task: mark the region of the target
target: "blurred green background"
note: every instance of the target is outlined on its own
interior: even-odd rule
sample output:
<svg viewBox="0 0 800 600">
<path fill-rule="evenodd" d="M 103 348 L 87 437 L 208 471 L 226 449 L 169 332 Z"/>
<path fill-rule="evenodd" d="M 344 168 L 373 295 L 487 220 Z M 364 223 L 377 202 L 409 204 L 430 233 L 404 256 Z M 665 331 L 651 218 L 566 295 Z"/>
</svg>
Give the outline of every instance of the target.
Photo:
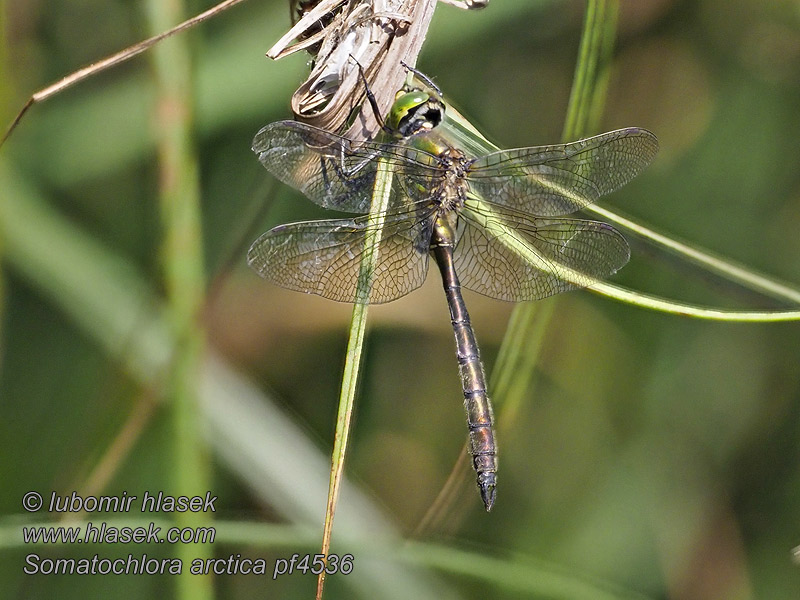
<svg viewBox="0 0 800 600">
<path fill-rule="evenodd" d="M 519 598 L 524 597 L 725 599 L 800 598 L 800 567 L 791 557 L 800 535 L 800 324 L 719 324 L 648 312 L 581 291 L 542 301 L 556 304 L 532 384 L 512 424 L 501 430 L 498 504 L 486 515 L 471 481 L 447 518 L 427 527 L 410 547 L 388 532 L 409 536 L 444 483 L 466 435 L 448 311 L 435 275 L 422 289 L 389 305 L 373 308 L 347 467 L 349 480 L 334 532 L 334 552 L 354 552 L 356 572 L 332 578 L 325 597 Z M 0 382 L 1 510 L 0 586 L 7 598 L 142 598 L 174 593 L 170 576 L 23 576 L 23 557 L 33 551 L 47 557 L 176 553 L 163 547 L 23 547 L 15 523 L 61 516 L 23 513 L 20 502 L 24 492 L 118 494 L 171 489 L 172 430 L 163 405 L 169 346 L 157 319 L 164 293 L 151 63 L 145 55 L 32 108 L 0 154 L 3 218 Z M 250 151 L 251 138 L 263 124 L 289 116 L 288 97 L 306 75 L 306 55 L 272 63 L 263 55 L 289 25 L 286 0 L 251 0 L 187 34 L 195 63 L 195 137 L 200 165 L 207 304 L 198 327 L 207 331 L 209 362 L 201 372 L 217 520 L 250 523 L 251 538 L 230 528 L 213 553 L 274 559 L 316 550 L 321 525 L 350 307 L 275 288 L 247 269 L 243 259 L 250 240 L 277 223 L 320 217 L 325 212 L 268 176 Z M 663 148 L 649 171 L 602 203 L 677 237 L 800 287 L 800 2 L 789 0 L 622 0 L 616 56 L 601 130 L 638 125 L 656 132 Z M 586 3 L 579 1 L 494 0 L 483 13 L 439 6 L 418 64 L 481 131 L 502 147 L 546 144 L 560 140 Z M 116 0 L 2 1 L 5 39 L 0 103 L 6 123 L 31 92 L 82 66 L 148 36 L 139 2 Z M 633 239 L 634 258 L 614 280 L 630 288 L 686 301 L 731 308 L 779 308 L 784 305 L 711 277 Z M 218 598 L 311 597 L 316 579 L 309 574 L 282 578 L 221 575 L 214 584 Z M 466 298 L 490 374 L 513 306 L 468 293 Z M 576 583 L 545 594 L 547 575 Z M 306 530 L 271 528 L 269 524 L 310 526 Z M 367 548 L 387 536 L 379 552 Z M 196 12 L 214 3 L 192 2 Z"/>
</svg>

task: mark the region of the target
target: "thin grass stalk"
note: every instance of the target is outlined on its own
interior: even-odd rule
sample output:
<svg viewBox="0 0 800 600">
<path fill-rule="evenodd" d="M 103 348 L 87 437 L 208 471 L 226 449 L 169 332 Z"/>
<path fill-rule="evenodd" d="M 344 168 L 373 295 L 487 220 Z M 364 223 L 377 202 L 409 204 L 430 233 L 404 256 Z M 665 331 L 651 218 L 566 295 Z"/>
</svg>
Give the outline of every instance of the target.
<svg viewBox="0 0 800 600">
<path fill-rule="evenodd" d="M 225 0 L 217 5 L 183 22 L 171 29 L 162 31 L 150 38 L 82 68 L 44 88 L 34 93 L 28 100 L 10 123 L 0 140 L 1 148 L 28 111 L 35 104 L 40 103 L 81 82 L 105 70 L 110 69 L 144 52 L 166 38 L 189 29 L 245 0 Z M 0 19 L 7 11 L 1 10 Z"/>
<path fill-rule="evenodd" d="M 599 5 L 603 2 L 588 0 L 583 32 L 581 39 L 574 77 L 569 99 L 567 113 L 561 138 L 568 138 L 567 134 L 584 128 L 587 118 L 591 84 L 595 79 L 597 60 L 592 58 L 597 54 L 600 47 L 598 40 L 600 36 L 599 29 L 590 25 L 597 22 L 598 12 Z"/>
<path fill-rule="evenodd" d="M 613 53 L 619 7 L 618 0 L 587 0 L 587 9 L 580 43 L 579 52 L 562 138 L 565 142 L 586 136 L 591 131 L 597 128 L 604 104 L 607 79 Z"/>
<path fill-rule="evenodd" d="M 330 478 L 321 548 L 321 553 L 327 558 L 329 554 L 334 520 L 344 468 L 345 458 L 361 362 L 367 319 L 368 305 L 357 303 L 353 308 L 341 388 L 332 456 Z M 321 600 L 324 591 L 325 573 L 324 568 L 318 575 L 316 599 Z"/>
<path fill-rule="evenodd" d="M 162 254 L 170 327 L 176 343 L 172 366 L 167 385 L 172 424 L 173 452 L 171 480 L 175 495 L 201 496 L 210 490 L 210 466 L 200 430 L 199 388 L 200 372 L 205 344 L 205 334 L 199 318 L 204 301 L 204 275 L 198 165 L 191 139 L 193 90 L 190 54 L 186 35 L 164 41 L 154 49 L 152 56 L 157 87 L 156 129 L 159 137 L 160 201 L 163 236 Z M 214 597 L 211 575 L 192 575 L 188 569 L 193 560 L 211 558 L 211 545 L 179 544 L 175 551 L 187 569 L 176 579 L 178 599 L 205 600 Z M 183 0 L 148 0 L 145 6 L 150 29 L 154 32 L 164 31 L 181 19 L 184 12 Z M 203 527 L 210 525 L 212 515 L 201 512 L 176 513 L 175 519 L 177 527 Z"/>
<path fill-rule="evenodd" d="M 321 551 L 326 558 L 329 553 L 334 519 L 343 473 L 352 414 L 363 352 L 363 345 L 366 328 L 368 307 L 374 270 L 377 263 L 382 230 L 382 215 L 386 211 L 390 197 L 392 178 L 391 169 L 378 166 L 370 211 L 372 225 L 378 225 L 374 229 L 374 233 L 366 238 L 360 266 L 357 295 L 358 300 L 354 305 L 352 314 L 340 396 L 331 465 L 330 479 Z M 322 598 L 326 573 L 324 568 L 319 574 L 316 595 L 317 600 Z"/>
<path fill-rule="evenodd" d="M 15 89 L 14 82 L 11 77 L 11 72 L 9 68 L 8 53 L 9 40 L 8 13 L 6 0 L 0 0 L 0 80 L 5 83 L 0 89 L 0 118 L 4 123 L 10 111 L 12 99 Z"/>
</svg>

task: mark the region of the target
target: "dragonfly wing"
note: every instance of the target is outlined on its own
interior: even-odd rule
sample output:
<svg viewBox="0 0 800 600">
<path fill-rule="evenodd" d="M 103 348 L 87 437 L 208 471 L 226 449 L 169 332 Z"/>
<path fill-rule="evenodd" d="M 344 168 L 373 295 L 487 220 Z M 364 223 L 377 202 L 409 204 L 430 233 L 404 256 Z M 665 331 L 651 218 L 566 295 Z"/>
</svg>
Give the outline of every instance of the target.
<svg viewBox="0 0 800 600">
<path fill-rule="evenodd" d="M 595 202 L 602 196 L 623 186 L 641 172 L 654 158 L 658 149 L 657 137 L 646 129 L 628 128 L 614 131 L 567 144 L 503 150 L 480 157 L 472 163 L 467 177 L 471 191 L 486 201 L 536 216 L 549 217 L 570 214 Z"/>
<path fill-rule="evenodd" d="M 466 227 L 457 244 L 454 256 L 456 271 L 463 287 L 493 298 L 515 302 L 541 299 L 564 291 L 588 286 L 613 274 L 628 262 L 630 255 L 629 247 L 622 235 L 609 225 L 596 221 L 573 219 L 537 219 L 504 214 L 500 219 L 482 216 L 480 224 L 472 218 L 465 218 Z"/>
<path fill-rule="evenodd" d="M 430 218 L 420 220 L 406 214 L 404 219 L 388 217 L 382 228 L 366 217 L 292 223 L 275 227 L 258 238 L 248 252 L 248 264 L 263 277 L 284 288 L 310 293 L 341 302 L 384 303 L 401 297 L 422 285 L 427 274 L 428 248 L 421 240 L 426 234 L 430 240 Z M 377 233 L 381 235 L 370 292 L 367 297 L 358 285 L 366 241 Z"/>
<path fill-rule="evenodd" d="M 409 201 L 401 178 L 407 173 L 423 179 L 435 177 L 438 171 L 436 157 L 424 152 L 398 145 L 364 142 L 357 144 L 343 137 L 309 125 L 293 121 L 279 121 L 265 126 L 255 136 L 252 147 L 262 164 L 277 178 L 305 194 L 311 200 L 324 208 L 355 213 L 369 213 L 377 172 L 387 169 L 397 176 L 393 180 L 388 210 L 399 209 Z M 418 192 L 412 201 L 422 195 Z"/>
</svg>

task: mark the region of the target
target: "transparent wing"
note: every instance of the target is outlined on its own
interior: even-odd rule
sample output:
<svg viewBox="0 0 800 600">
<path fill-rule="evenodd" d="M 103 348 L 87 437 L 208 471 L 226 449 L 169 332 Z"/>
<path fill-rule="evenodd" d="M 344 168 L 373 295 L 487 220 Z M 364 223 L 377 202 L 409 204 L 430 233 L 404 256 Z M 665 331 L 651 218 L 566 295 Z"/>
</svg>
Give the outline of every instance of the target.
<svg viewBox="0 0 800 600">
<path fill-rule="evenodd" d="M 379 170 L 390 170 L 394 175 L 388 210 L 401 210 L 407 203 L 425 200 L 434 181 L 441 177 L 438 160 L 434 155 L 402 145 L 367 142 L 355 143 L 345 138 L 318 128 L 294 121 L 281 121 L 265 126 L 255 135 L 252 148 L 263 165 L 280 180 L 305 194 L 312 201 L 325 208 L 354 213 L 365 213 L 369 211 L 376 175 Z M 410 186 L 403 183 L 406 176 L 422 184 Z"/>
<path fill-rule="evenodd" d="M 343 302 L 384 303 L 400 298 L 420 286 L 424 281 L 427 273 L 428 251 L 432 220 L 430 213 L 417 218 L 412 214 L 388 217 L 382 229 L 365 217 L 292 223 L 275 227 L 258 238 L 248 251 L 248 264 L 263 277 L 282 287 Z M 358 283 L 365 240 L 380 229 L 381 236 L 371 290 L 368 297 L 359 296 Z"/>
<path fill-rule="evenodd" d="M 646 129 L 626 128 L 567 144 L 514 149 L 495 152 L 478 158 L 472 164 L 467 175 L 470 190 L 486 201 L 536 216 L 549 217 L 569 214 L 595 202 L 602 196 L 619 188 L 639 174 L 654 158 L 658 149 L 657 137 Z"/>
<path fill-rule="evenodd" d="M 479 215 L 481 223 L 474 222 L 475 215 L 464 212 L 466 226 L 457 244 L 454 255 L 455 268 L 463 287 L 490 297 L 506 301 L 517 302 L 540 299 L 565 291 L 590 285 L 613 274 L 628 262 L 630 255 L 629 247 L 622 235 L 609 225 L 596 221 L 573 219 L 538 219 L 505 212 L 498 216 Z M 537 259 L 534 263 L 511 248 L 521 240 L 535 251 Z M 571 271 L 570 281 L 560 277 L 565 267 Z M 497 229 L 501 222 L 504 229 Z"/>
</svg>

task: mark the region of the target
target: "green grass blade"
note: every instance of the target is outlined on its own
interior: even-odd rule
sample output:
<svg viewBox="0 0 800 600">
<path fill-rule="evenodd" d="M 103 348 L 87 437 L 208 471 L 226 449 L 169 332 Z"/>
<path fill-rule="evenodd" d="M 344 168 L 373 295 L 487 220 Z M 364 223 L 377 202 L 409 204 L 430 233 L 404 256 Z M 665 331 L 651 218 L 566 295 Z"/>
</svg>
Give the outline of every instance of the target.
<svg viewBox="0 0 800 600">
<path fill-rule="evenodd" d="M 334 518 L 343 471 L 352 414 L 363 352 L 363 344 L 366 327 L 368 307 L 373 274 L 377 260 L 381 238 L 381 227 L 376 227 L 373 234 L 365 239 L 365 248 L 360 267 L 357 297 L 363 300 L 354 304 L 351 320 L 338 411 L 331 465 L 330 480 L 322 543 L 322 552 L 326 557 L 329 552 Z M 378 167 L 370 212 L 373 224 L 382 226 L 382 217 L 388 206 L 392 181 L 391 169 Z M 325 569 L 318 575 L 317 600 L 322 597 L 325 578 Z"/>
<path fill-rule="evenodd" d="M 597 282 L 586 289 L 610 298 L 616 299 L 631 305 L 666 313 L 708 320 L 735 322 L 779 322 L 800 320 L 800 310 L 787 310 L 745 311 L 718 309 L 714 308 L 677 302 L 650 295 L 632 291 L 622 287 L 604 282 Z"/>
<path fill-rule="evenodd" d="M 571 571 L 538 561 L 519 557 L 496 558 L 479 552 L 473 552 L 447 547 L 412 542 L 405 547 L 401 555 L 408 560 L 416 561 L 462 577 L 476 579 L 491 585 L 493 590 L 503 590 L 509 594 L 523 594 L 527 597 L 566 600 L 647 600 L 647 596 L 579 575 Z"/>
<path fill-rule="evenodd" d="M 618 0 L 588 0 L 579 52 L 562 138 L 566 142 L 585 136 L 594 129 L 602 114 L 605 98 L 609 67 L 613 53 L 618 11 Z"/>
<path fill-rule="evenodd" d="M 193 81 L 188 36 L 178 36 L 164 41 L 153 49 L 151 56 L 156 82 L 157 97 L 155 121 L 157 125 L 160 175 L 159 195 L 163 232 L 162 252 L 169 324 L 176 344 L 172 367 L 167 380 L 173 443 L 172 482 L 174 495 L 201 496 L 211 489 L 211 470 L 200 427 L 199 384 L 205 346 L 205 331 L 200 320 L 205 291 L 200 198 L 199 170 L 191 136 L 193 121 Z M 185 11 L 181 1 L 148 0 L 144 10 L 154 36 L 181 21 Z M 196 575 L 186 570 L 176 580 L 178 598 L 204 600 L 214 598 L 213 581 L 211 574 Z M 179 544 L 175 554 L 186 566 L 196 559 L 204 560 L 213 556 L 213 545 L 206 544 Z M 179 512 L 174 517 L 179 527 L 209 527 L 214 514 L 202 512 Z"/>
<path fill-rule="evenodd" d="M 523 397 L 530 393 L 531 383 L 540 348 L 553 312 L 554 302 L 541 303 L 523 303 L 514 308 L 492 376 L 492 381 L 498 381 L 499 387 L 495 393 L 497 404 L 503 407 L 498 418 L 499 423 L 508 423 Z M 592 109 L 592 104 L 602 101 L 596 93 L 598 74 L 610 62 L 617 19 L 618 6 L 615 0 L 589 0 L 582 35 L 578 60 L 564 128 L 564 139 L 573 139 L 587 131 L 590 115 L 596 119 L 600 112 Z M 509 416 L 504 416 L 506 404 L 509 408 Z"/>
</svg>

